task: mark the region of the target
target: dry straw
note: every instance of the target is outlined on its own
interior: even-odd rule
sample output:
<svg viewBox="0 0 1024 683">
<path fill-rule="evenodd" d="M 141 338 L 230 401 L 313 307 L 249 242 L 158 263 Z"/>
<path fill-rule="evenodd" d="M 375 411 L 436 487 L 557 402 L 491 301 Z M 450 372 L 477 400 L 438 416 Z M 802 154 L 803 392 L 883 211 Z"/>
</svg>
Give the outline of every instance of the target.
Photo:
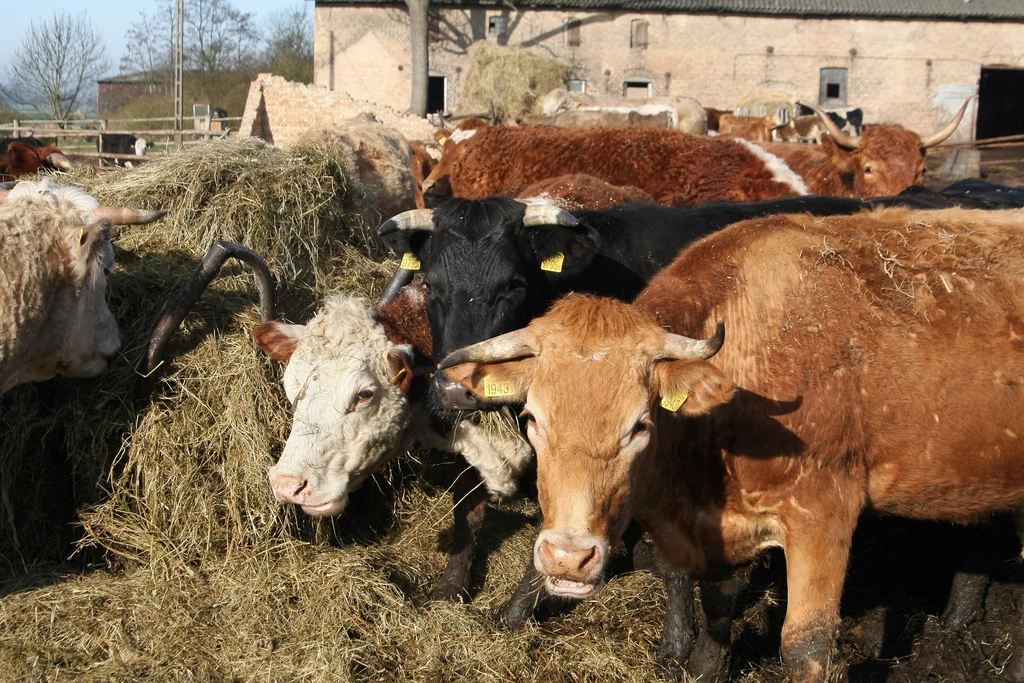
<svg viewBox="0 0 1024 683">
<path fill-rule="evenodd" d="M 322 143 L 281 151 L 250 140 L 198 146 L 128 172 L 80 172 L 71 178 L 106 203 L 170 209 L 169 217 L 151 226 L 120 229 L 115 239 L 117 268 L 110 281 L 110 303 L 120 323 L 125 347 L 109 375 L 93 380 L 63 380 L 17 388 L 0 398 L 0 667 L 8 679 L 105 681 L 156 680 L 651 681 L 663 602 L 661 583 L 645 572 L 614 579 L 600 597 L 571 612 L 509 635 L 494 628 L 489 615 L 511 593 L 529 556 L 537 505 L 522 499 L 491 509 L 471 604 L 430 603 L 427 596 L 445 564 L 451 504 L 437 460 L 429 454 L 404 460 L 364 486 L 338 520 L 313 522 L 272 501 L 265 476 L 289 431 L 289 408 L 279 388 L 280 368 L 253 349 L 248 332 L 258 319 L 255 283 L 244 266 L 228 265 L 174 339 L 151 404 L 139 406 L 132 399 L 136 367 L 153 323 L 211 243 L 218 238 L 240 241 L 264 254 L 281 283 L 280 312 L 294 322 L 307 318 L 326 294 L 342 290 L 373 297 L 393 267 L 358 219 L 363 200 L 337 150 Z M 80 549 L 71 563 L 62 562 L 74 543 Z M 77 511 L 75 525 L 65 524 L 68 509 Z"/>
<path fill-rule="evenodd" d="M 486 41 L 478 41 L 468 48 L 469 63 L 461 106 L 464 114 L 489 114 L 492 110 L 499 121 L 516 120 L 531 112 L 537 99 L 554 89 L 566 86 L 570 67 L 562 62 L 520 48 L 500 46 Z"/>
</svg>

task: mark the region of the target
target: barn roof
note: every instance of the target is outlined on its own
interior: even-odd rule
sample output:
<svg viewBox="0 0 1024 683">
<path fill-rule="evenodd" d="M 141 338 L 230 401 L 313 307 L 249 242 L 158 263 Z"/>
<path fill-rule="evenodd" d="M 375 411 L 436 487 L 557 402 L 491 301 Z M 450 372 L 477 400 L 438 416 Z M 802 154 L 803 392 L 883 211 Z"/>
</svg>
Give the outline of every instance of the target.
<svg viewBox="0 0 1024 683">
<path fill-rule="evenodd" d="M 1024 3 L 1020 0 L 519 0 L 517 7 L 532 9 L 578 9 L 583 10 L 618 9 L 642 12 L 669 12 L 823 17 L 848 17 L 961 20 L 1024 20 Z M 403 5 L 402 0 L 316 0 L 316 5 Z M 431 0 L 435 6 L 503 6 L 502 0 Z"/>
</svg>

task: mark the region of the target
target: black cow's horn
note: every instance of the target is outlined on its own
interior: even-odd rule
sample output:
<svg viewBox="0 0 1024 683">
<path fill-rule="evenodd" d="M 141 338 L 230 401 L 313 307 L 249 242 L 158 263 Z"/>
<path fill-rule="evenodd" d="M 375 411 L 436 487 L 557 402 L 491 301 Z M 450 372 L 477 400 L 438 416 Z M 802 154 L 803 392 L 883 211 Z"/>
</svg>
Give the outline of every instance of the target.
<svg viewBox="0 0 1024 683">
<path fill-rule="evenodd" d="M 433 209 L 416 209 L 403 212 L 384 222 L 378 229 L 378 235 L 382 237 L 397 231 L 404 230 L 433 230 Z"/>
<path fill-rule="evenodd" d="M 842 148 L 849 150 L 853 150 L 859 147 L 860 142 L 858 138 L 852 137 L 843 132 L 827 114 L 817 107 L 813 105 L 797 101 L 796 105 L 806 107 L 814 112 L 820 120 L 837 145 Z"/>
<path fill-rule="evenodd" d="M 725 337 L 725 328 L 724 321 L 719 318 L 714 336 L 704 340 L 698 340 L 676 334 L 666 333 L 664 346 L 658 357 L 663 360 L 705 360 L 715 355 L 722 347 Z"/>
<path fill-rule="evenodd" d="M 971 99 L 970 96 L 962 106 L 958 113 L 950 123 L 944 128 L 926 140 L 922 140 L 921 148 L 926 149 L 937 145 L 944 141 L 954 133 L 964 116 Z"/>
<path fill-rule="evenodd" d="M 528 204 L 523 219 L 523 225 L 527 227 L 534 227 L 548 225 L 560 225 L 568 227 L 574 227 L 578 225 L 578 221 L 571 213 L 552 204 Z"/>
<path fill-rule="evenodd" d="M 536 356 L 536 352 L 527 339 L 528 332 L 524 328 L 464 348 L 451 353 L 439 363 L 438 367 L 443 370 L 466 362 L 487 363 L 503 362 Z"/>
</svg>

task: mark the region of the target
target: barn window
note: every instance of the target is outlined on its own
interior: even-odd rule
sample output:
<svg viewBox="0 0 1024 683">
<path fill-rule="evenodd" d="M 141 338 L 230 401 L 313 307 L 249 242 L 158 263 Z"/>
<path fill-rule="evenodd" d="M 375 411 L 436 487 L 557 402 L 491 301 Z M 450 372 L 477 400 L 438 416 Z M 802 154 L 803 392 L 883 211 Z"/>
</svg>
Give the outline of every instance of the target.
<svg viewBox="0 0 1024 683">
<path fill-rule="evenodd" d="M 568 82 L 568 90 L 571 92 L 585 93 L 587 90 L 587 84 L 585 80 L 581 79 L 570 79 Z"/>
<path fill-rule="evenodd" d="M 652 96 L 652 85 L 650 81 L 646 80 L 626 80 L 623 86 L 623 95 L 628 99 L 644 99 Z"/>
<path fill-rule="evenodd" d="M 488 20 L 488 36 L 505 36 L 507 25 L 507 18 L 503 16 L 491 16 Z"/>
<path fill-rule="evenodd" d="M 847 107 L 847 84 L 848 72 L 847 68 L 829 67 L 821 69 L 820 76 L 819 104 L 828 107 Z"/>
<path fill-rule="evenodd" d="M 641 19 L 634 19 L 631 23 L 631 48 L 636 48 L 645 49 L 648 45 L 648 21 Z"/>
<path fill-rule="evenodd" d="M 580 20 L 566 19 L 564 25 L 564 34 L 565 44 L 570 47 L 579 47 L 581 44 L 581 27 L 582 23 Z"/>
</svg>

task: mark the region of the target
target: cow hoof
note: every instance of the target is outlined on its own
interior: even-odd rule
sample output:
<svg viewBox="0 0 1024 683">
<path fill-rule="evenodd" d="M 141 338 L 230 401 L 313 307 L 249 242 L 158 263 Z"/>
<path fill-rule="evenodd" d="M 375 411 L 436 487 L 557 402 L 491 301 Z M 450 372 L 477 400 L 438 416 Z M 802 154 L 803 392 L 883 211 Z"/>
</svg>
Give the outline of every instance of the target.
<svg viewBox="0 0 1024 683">
<path fill-rule="evenodd" d="M 432 601 L 448 601 L 452 602 L 465 603 L 469 602 L 469 595 L 464 585 L 456 581 L 448 581 L 443 578 L 434 589 L 429 596 Z"/>
<path fill-rule="evenodd" d="M 661 670 L 664 678 L 668 680 L 679 681 L 683 680 L 684 672 L 684 662 L 672 654 L 661 651 L 657 659 L 657 665 Z"/>
<path fill-rule="evenodd" d="M 948 629 L 961 630 L 980 618 L 984 616 L 984 599 L 989 583 L 988 576 L 984 574 L 964 572 L 959 572 L 955 575 L 948 603 L 941 620 Z"/>
<path fill-rule="evenodd" d="M 496 627 L 505 630 L 512 630 L 520 628 L 534 613 L 534 605 L 532 601 L 528 603 L 521 601 L 510 600 L 507 604 L 494 615 L 493 620 Z"/>
<path fill-rule="evenodd" d="M 729 647 L 718 643 L 703 631 L 698 638 L 691 657 L 685 666 L 685 670 L 691 679 L 705 683 L 725 683 L 728 679 L 730 652 Z"/>
</svg>

